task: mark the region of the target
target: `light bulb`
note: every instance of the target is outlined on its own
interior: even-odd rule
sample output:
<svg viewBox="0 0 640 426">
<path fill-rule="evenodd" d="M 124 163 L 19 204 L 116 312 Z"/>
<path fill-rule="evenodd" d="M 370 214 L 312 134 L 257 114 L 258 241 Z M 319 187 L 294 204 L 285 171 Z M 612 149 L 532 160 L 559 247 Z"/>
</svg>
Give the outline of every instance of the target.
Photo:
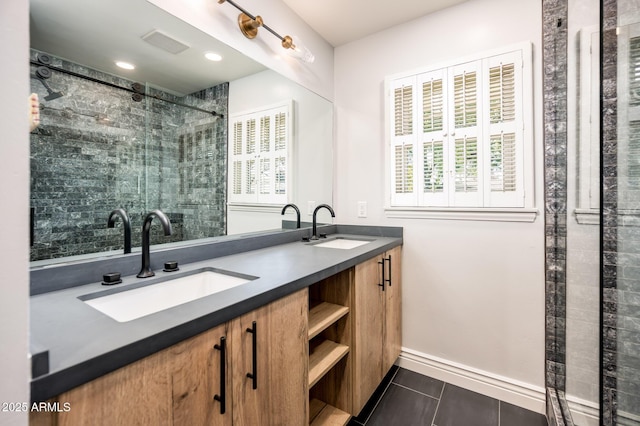
<svg viewBox="0 0 640 426">
<path fill-rule="evenodd" d="M 315 57 L 312 53 L 304 44 L 298 36 L 293 36 L 295 37 L 285 36 L 282 43 L 283 46 L 286 50 L 287 54 L 300 60 L 308 63 L 312 63 L 315 61 Z"/>
</svg>

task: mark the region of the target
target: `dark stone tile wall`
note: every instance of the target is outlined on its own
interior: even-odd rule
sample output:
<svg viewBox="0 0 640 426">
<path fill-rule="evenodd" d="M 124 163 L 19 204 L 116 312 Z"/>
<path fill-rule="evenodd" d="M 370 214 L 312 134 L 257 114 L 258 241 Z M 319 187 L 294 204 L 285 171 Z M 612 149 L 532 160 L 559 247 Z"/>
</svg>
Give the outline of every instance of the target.
<svg viewBox="0 0 640 426">
<path fill-rule="evenodd" d="M 122 206 L 131 215 L 133 247 L 140 245 L 140 231 L 145 213 L 159 208 L 169 216 L 174 231 L 171 237 L 163 237 L 160 226 L 152 226 L 151 244 L 226 234 L 226 119 L 172 104 L 147 96 L 140 102 L 133 101 L 129 92 L 52 70 L 47 83 L 55 91 L 62 91 L 64 96 L 46 101 L 48 92 L 38 80 L 31 79 L 31 90 L 39 95 L 41 106 L 41 125 L 31 134 L 31 204 L 34 214 L 33 244 L 31 248 L 31 261 L 119 249 L 124 246 L 120 220 L 114 229 L 106 228 L 109 211 Z M 223 84 L 194 94 L 181 98 L 158 90 L 147 88 L 147 94 L 227 115 L 228 84 Z M 85 75 L 123 87 L 130 87 L 133 82 L 53 57 L 53 66 Z M 194 157 L 180 159 L 180 141 L 187 135 L 198 139 L 199 147 Z M 181 179 L 196 182 L 201 190 L 191 193 L 195 186 L 181 187 Z M 32 60 L 39 53 L 32 50 Z M 35 73 L 37 67 L 32 65 L 31 72 Z"/>
<path fill-rule="evenodd" d="M 567 223 L 567 93 L 568 0 L 543 0 L 543 92 L 544 114 L 544 168 L 545 248 L 545 296 L 546 300 L 545 379 L 547 390 L 547 418 L 552 425 L 572 425 L 571 416 L 563 402 L 566 385 L 566 295 Z"/>
<path fill-rule="evenodd" d="M 637 108 L 632 97 L 628 100 L 629 104 L 625 105 L 626 97 L 619 97 L 620 87 L 618 79 L 631 71 L 619 68 L 618 64 L 627 62 L 626 58 L 618 58 L 619 51 L 618 38 L 624 36 L 626 27 L 618 35 L 619 27 L 638 22 L 637 2 L 629 1 L 605 0 L 603 4 L 602 125 L 602 159 L 603 167 L 602 190 L 603 194 L 602 207 L 602 301 L 602 425 L 639 424 L 640 412 L 640 267 L 640 207 L 637 196 L 640 179 L 634 172 L 630 143 L 638 138 L 638 123 L 629 112 L 630 107 Z"/>
<path fill-rule="evenodd" d="M 567 223 L 567 48 L 567 20 L 568 6 L 566 0 L 543 0 L 543 73 L 544 95 L 544 133 L 545 189 L 544 200 L 545 204 L 546 302 L 546 386 L 561 391 L 565 391 L 566 367 L 565 363 L 566 319 L 566 251 Z"/>
<path fill-rule="evenodd" d="M 617 0 L 603 0 L 602 5 L 602 84 L 602 115 L 601 148 L 602 170 L 606 172 L 601 181 L 602 207 L 601 290 L 602 315 L 601 320 L 602 363 L 601 394 L 601 425 L 616 425 L 617 399 L 617 337 L 617 252 L 618 248 L 617 165 L 617 38 L 616 30 L 617 24 Z"/>
</svg>

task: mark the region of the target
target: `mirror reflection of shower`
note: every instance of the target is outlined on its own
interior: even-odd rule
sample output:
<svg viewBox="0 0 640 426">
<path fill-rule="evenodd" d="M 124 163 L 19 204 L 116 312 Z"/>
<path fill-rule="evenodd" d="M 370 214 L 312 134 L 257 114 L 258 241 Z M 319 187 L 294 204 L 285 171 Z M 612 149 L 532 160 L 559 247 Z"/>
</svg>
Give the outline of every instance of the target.
<svg viewBox="0 0 640 426">
<path fill-rule="evenodd" d="M 162 209 L 169 217 L 174 229 L 169 242 L 226 235 L 226 116 L 228 84 L 219 85 L 182 97 L 50 55 L 53 63 L 42 65 L 42 52 L 32 51 L 31 60 L 32 90 L 40 100 L 40 124 L 31 134 L 31 202 L 33 210 L 33 243 L 31 250 L 31 261 L 113 251 L 121 252 L 122 240 L 120 231 L 107 228 L 107 216 L 113 209 L 122 208 L 128 211 L 133 229 L 140 228 L 144 213 L 152 209 Z M 151 244 L 163 243 L 168 241 L 152 229 Z M 140 235 L 132 234 L 132 246 L 140 246 Z"/>
</svg>

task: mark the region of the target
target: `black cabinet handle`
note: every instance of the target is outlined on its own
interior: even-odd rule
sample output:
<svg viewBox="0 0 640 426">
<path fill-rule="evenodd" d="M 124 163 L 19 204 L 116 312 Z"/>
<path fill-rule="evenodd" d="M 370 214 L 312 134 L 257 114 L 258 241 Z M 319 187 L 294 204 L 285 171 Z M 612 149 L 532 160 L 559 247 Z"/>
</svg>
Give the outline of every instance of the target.
<svg viewBox="0 0 640 426">
<path fill-rule="evenodd" d="M 252 328 L 247 328 L 245 331 L 252 334 L 252 372 L 245 375 L 252 380 L 252 386 L 254 390 L 257 389 L 257 328 L 256 321 L 252 321 Z"/>
<path fill-rule="evenodd" d="M 387 259 L 383 259 L 383 263 L 386 261 L 388 261 L 388 277 L 390 277 L 386 280 L 384 281 L 388 282 L 388 283 L 391 288 L 392 284 L 392 273 L 391 264 L 392 266 L 391 259 L 391 254 L 390 256 L 389 254 Z"/>
<path fill-rule="evenodd" d="M 226 408 L 226 391 L 225 384 L 226 380 L 225 375 L 226 353 L 226 339 L 223 335 L 220 339 L 220 344 L 214 345 L 214 349 L 221 351 L 220 358 L 220 394 L 213 395 L 215 400 L 220 402 L 220 414 L 225 414 Z"/>
<path fill-rule="evenodd" d="M 382 266 L 381 271 L 381 280 L 378 286 L 382 287 L 382 291 L 385 291 L 385 260 L 383 257 L 383 260 L 377 262 Z"/>
</svg>

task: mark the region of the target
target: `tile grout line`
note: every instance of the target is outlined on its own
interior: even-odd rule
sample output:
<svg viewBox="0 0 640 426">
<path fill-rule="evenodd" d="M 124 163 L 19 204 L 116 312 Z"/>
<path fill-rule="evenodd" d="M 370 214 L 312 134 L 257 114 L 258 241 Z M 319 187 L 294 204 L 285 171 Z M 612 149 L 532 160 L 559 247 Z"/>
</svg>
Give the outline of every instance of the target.
<svg viewBox="0 0 640 426">
<path fill-rule="evenodd" d="M 441 403 L 442 398 L 444 391 L 445 385 L 446 387 L 446 382 L 443 382 L 443 385 L 441 391 L 439 399 L 438 397 L 438 402 L 434 413 L 432 422 L 432 426 L 436 426 L 435 423 L 435 418 L 436 418 L 440 403 Z"/>
<path fill-rule="evenodd" d="M 393 375 L 393 376 L 389 382 L 380 396 L 380 397 L 371 411 L 368 416 L 365 420 L 363 424 L 363 426 L 365 426 L 368 421 L 373 414 L 389 388 L 393 382 L 393 381 L 400 370 L 400 368 L 398 368 Z"/>
<path fill-rule="evenodd" d="M 399 387 L 409 390 L 420 395 L 428 397 L 432 399 L 439 400 L 439 398 L 427 394 L 416 390 L 412 388 L 408 387 L 398 383 L 390 383 L 392 384 Z"/>
</svg>

